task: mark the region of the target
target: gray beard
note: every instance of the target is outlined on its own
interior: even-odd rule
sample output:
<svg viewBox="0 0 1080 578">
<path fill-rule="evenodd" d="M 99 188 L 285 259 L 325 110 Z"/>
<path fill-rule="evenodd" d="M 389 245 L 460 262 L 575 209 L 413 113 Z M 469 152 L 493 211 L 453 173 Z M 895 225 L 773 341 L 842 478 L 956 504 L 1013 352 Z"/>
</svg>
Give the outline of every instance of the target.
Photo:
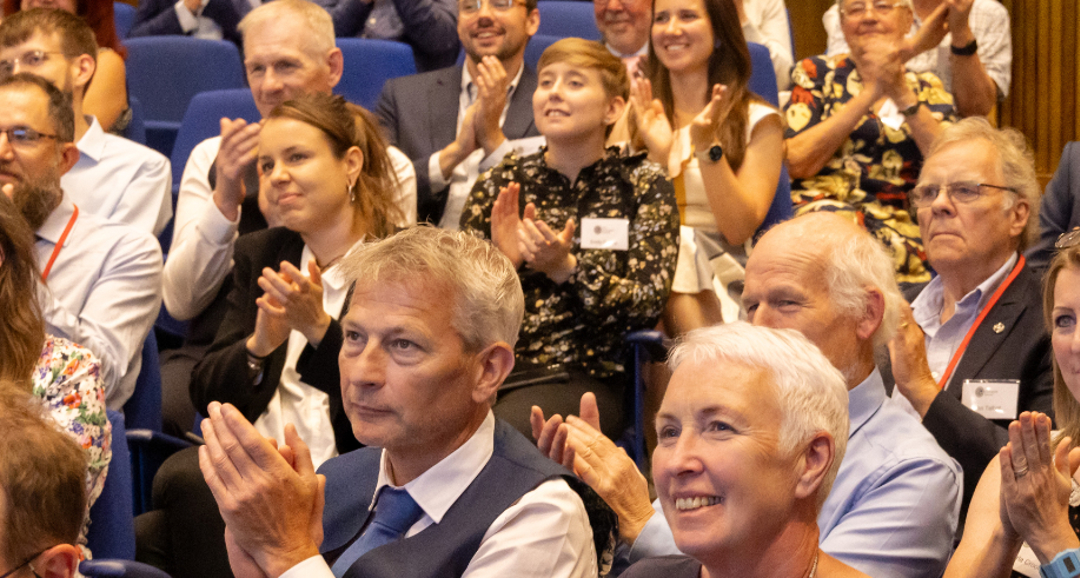
<svg viewBox="0 0 1080 578">
<path fill-rule="evenodd" d="M 57 180 L 53 180 L 51 185 L 45 185 L 46 179 L 38 182 L 24 181 L 15 185 L 12 198 L 14 203 L 28 223 L 32 230 L 37 231 L 44 223 L 59 204 L 62 198 L 62 193 Z"/>
</svg>

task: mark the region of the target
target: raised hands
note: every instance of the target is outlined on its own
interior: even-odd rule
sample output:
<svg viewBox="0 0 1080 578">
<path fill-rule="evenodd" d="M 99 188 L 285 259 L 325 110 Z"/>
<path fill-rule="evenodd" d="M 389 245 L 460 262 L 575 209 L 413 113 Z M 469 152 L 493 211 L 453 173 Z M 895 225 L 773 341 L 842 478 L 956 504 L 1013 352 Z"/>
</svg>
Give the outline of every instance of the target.
<svg viewBox="0 0 1080 578">
<path fill-rule="evenodd" d="M 309 277 L 305 277 L 295 266 L 283 261 L 278 272 L 266 267 L 257 282 L 265 294 L 256 301 L 258 309 L 255 332 L 247 343 L 248 351 L 259 358 L 269 355 L 287 339 L 290 331 L 294 329 L 302 333 L 313 347 L 318 347 L 332 319 L 323 308 L 321 273 L 313 258 L 308 264 Z"/>
<path fill-rule="evenodd" d="M 239 208 L 244 199 L 243 174 L 255 161 L 257 156 L 259 135 L 261 128 L 261 123 L 249 123 L 242 119 L 231 120 L 223 117 L 220 121 L 222 141 L 215 163 L 216 181 L 213 196 L 215 203 L 224 216 L 234 222 L 239 216 Z"/>
<path fill-rule="evenodd" d="M 319 554 L 318 547 L 322 539 L 322 519 L 325 479 L 315 473 L 309 450 L 290 423 L 285 429 L 285 445 L 278 449 L 273 442 L 262 437 L 235 407 L 214 402 L 209 405 L 209 419 L 203 420 L 202 431 L 207 444 L 199 449 L 200 469 L 214 496 L 227 527 L 226 540 L 230 561 L 237 576 L 277 576 L 302 561 Z"/>
<path fill-rule="evenodd" d="M 518 212 L 520 188 L 518 183 L 511 182 L 505 187 L 501 188 L 492 209 L 491 220 L 491 236 L 493 244 L 514 264 L 515 268 L 520 267 L 524 260 L 520 252 L 518 242 L 518 231 L 522 222 Z M 535 218 L 535 206 L 531 214 L 526 211 L 526 216 Z"/>
<path fill-rule="evenodd" d="M 694 118 L 690 125 L 690 138 L 696 152 L 706 150 L 717 140 L 718 130 L 730 112 L 731 106 L 730 98 L 724 98 L 728 93 L 728 88 L 720 83 L 713 86 L 710 99 L 703 110 Z"/>
<path fill-rule="evenodd" d="M 652 96 L 651 82 L 644 78 L 634 78 L 631 85 L 630 103 L 635 115 L 638 131 L 649 153 L 649 159 L 663 166 L 667 167 L 674 136 L 671 123 L 664 111 L 662 103 Z"/>
<path fill-rule="evenodd" d="M 477 87 L 477 109 L 474 121 L 474 130 L 478 146 L 484 148 L 486 154 L 493 152 L 505 139 L 500 123 L 501 117 L 507 101 L 508 89 L 511 80 L 498 57 L 489 55 L 483 57 L 477 65 L 478 75 L 473 80 Z"/>
<path fill-rule="evenodd" d="M 1069 449 L 1072 441 L 1068 437 L 1062 438 L 1052 456 L 1051 421 L 1045 414 L 1024 412 L 1009 427 L 1009 443 L 999 451 L 1001 475 L 1002 524 L 1005 528 L 1014 530 L 1032 549 L 1042 564 L 1047 563 L 1063 550 L 1080 547 L 1080 542 L 1070 526 L 1068 513 L 1069 501 L 1072 488 L 1072 477 L 1080 463 L 1080 448 Z"/>
<path fill-rule="evenodd" d="M 926 51 L 937 48 L 949 31 L 948 25 L 949 7 L 948 2 L 943 2 L 924 20 L 918 30 L 911 36 L 904 39 L 900 47 L 902 60 L 906 62 L 912 58 Z"/>
<path fill-rule="evenodd" d="M 914 319 L 911 307 L 906 303 L 901 305 L 900 322 L 896 334 L 888 344 L 892 368 L 897 388 L 912 405 L 921 417 L 925 415 L 939 391 L 928 364 L 925 343 L 925 335 Z"/>
<path fill-rule="evenodd" d="M 568 220 L 562 231 L 556 233 L 544 222 L 536 219 L 536 209 L 533 203 L 527 203 L 521 216 L 518 212 L 520 201 L 520 184 L 511 183 L 501 189 L 492 209 L 491 218 L 491 237 L 493 244 L 518 267 L 525 263 L 534 270 L 544 273 L 557 283 L 565 282 L 577 267 L 577 258 L 572 254 L 573 238 L 576 226 L 572 219 Z"/>
</svg>

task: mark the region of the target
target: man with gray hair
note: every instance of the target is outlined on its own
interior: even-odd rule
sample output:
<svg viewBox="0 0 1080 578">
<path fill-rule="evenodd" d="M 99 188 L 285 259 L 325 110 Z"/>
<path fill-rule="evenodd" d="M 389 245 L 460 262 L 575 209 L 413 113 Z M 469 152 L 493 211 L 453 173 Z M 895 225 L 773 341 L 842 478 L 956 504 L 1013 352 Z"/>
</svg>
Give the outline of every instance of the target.
<svg viewBox="0 0 1080 578">
<path fill-rule="evenodd" d="M 359 249 L 344 261 L 345 275 L 355 282 L 347 311 L 340 322 L 345 336 L 340 356 L 343 402 L 357 439 L 368 447 L 326 461 L 316 476 L 307 447 L 290 424 L 285 431 L 286 446 L 274 449 L 233 406 L 212 403 L 202 429 L 208 445 L 200 449 L 200 465 L 226 523 L 226 539 L 234 574 L 292 577 L 503 576 L 573 577 L 597 576 L 597 553 L 605 550 L 611 529 L 590 524 L 590 519 L 613 518 L 603 509 L 586 511 L 589 490 L 547 458 L 511 427 L 493 417 L 491 401 L 514 365 L 513 348 L 523 316 L 524 298 L 514 267 L 494 246 L 465 234 L 418 226 Z"/>
<path fill-rule="evenodd" d="M 917 185 L 910 194 L 929 262 L 939 275 L 927 285 L 913 288 L 911 309 L 906 306 L 899 334 L 890 347 L 897 402 L 918 417 L 946 452 L 962 464 L 965 480 L 965 507 L 984 469 L 1008 440 L 1006 427 L 1023 411 L 1038 411 L 1051 415 L 1053 386 L 1049 338 L 1043 320 L 1041 280 L 1021 255 L 1037 234 L 1039 191 L 1032 159 L 1021 134 L 1013 129 L 995 129 L 984 119 L 971 117 L 947 128 L 931 147 Z"/>
<path fill-rule="evenodd" d="M 748 261 L 743 299 L 750 321 L 759 326 L 796 329 L 814 343 L 844 376 L 849 390 L 850 435 L 836 481 L 817 518 L 822 551 L 875 578 L 936 576 L 942 574 L 951 553 L 960 502 L 961 476 L 957 464 L 943 452 L 917 420 L 887 401 L 885 388 L 874 361 L 874 348 L 887 342 L 896 330 L 902 298 L 894 280 L 892 264 L 879 243 L 863 230 L 838 215 L 812 213 L 774 227 L 762 237 Z M 630 547 L 626 554 L 630 560 L 677 552 L 668 529 L 649 503 L 647 485 L 630 460 L 584 419 L 570 416 L 562 426 L 557 415 L 544 423 L 538 408 L 534 412 L 534 427 L 542 452 L 572 468 L 611 505 L 620 517 L 620 538 Z M 583 402 L 582 412 L 591 421 L 596 409 Z"/>
</svg>

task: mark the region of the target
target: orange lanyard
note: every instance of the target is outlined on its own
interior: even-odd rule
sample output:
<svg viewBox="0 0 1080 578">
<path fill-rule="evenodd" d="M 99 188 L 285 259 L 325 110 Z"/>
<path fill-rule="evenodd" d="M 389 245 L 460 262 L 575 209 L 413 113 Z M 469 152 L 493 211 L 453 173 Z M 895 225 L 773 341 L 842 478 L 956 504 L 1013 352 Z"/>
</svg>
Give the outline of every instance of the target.
<svg viewBox="0 0 1080 578">
<path fill-rule="evenodd" d="M 77 205 L 73 205 L 74 208 L 73 213 L 68 222 L 65 229 L 59 239 L 42 273 L 42 280 L 46 281 L 54 263 L 61 251 L 63 246 L 77 219 L 79 212 Z"/>
<path fill-rule="evenodd" d="M 1018 275 L 1025 265 L 1025 259 L 1023 255 L 1020 255 L 1018 261 L 1008 276 L 995 292 L 980 313 L 962 341 L 958 349 L 954 354 L 946 370 L 938 383 L 939 389 L 943 389 L 948 382 L 956 366 L 963 355 L 969 343 L 977 329 L 1004 292 Z"/>
</svg>

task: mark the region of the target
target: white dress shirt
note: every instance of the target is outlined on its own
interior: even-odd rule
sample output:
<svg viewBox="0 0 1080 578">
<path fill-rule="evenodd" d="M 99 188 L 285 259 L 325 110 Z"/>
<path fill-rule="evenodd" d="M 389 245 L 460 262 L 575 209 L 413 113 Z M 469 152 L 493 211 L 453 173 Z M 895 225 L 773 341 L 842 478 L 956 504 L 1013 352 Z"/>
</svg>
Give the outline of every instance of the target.
<svg viewBox="0 0 1080 578">
<path fill-rule="evenodd" d="M 196 38 L 214 40 L 223 40 L 223 32 L 220 26 L 210 18 L 201 15 L 210 0 L 201 0 L 198 12 L 194 13 L 188 8 L 183 0 L 177 0 L 174 7 L 180 26 L 184 33 Z"/>
<path fill-rule="evenodd" d="M 300 437 L 309 447 L 314 465 L 317 469 L 325 461 L 338 454 L 329 412 L 329 396 L 324 392 L 301 381 L 301 377 L 296 368 L 300 357 L 308 343 L 303 334 L 293 329 L 289 334 L 285 363 L 275 394 L 264 411 L 255 421 L 254 426 L 264 437 L 274 438 L 281 446 L 285 443 L 284 428 L 287 423 L 293 423 Z M 349 286 L 339 267 L 336 264 L 321 274 L 323 289 L 323 310 L 336 319 L 341 313 Z M 307 263 L 314 258 L 313 252 L 306 244 L 302 251 L 299 269 L 309 278 Z M 349 249 L 349 254 L 362 244 L 362 239 Z"/>
<path fill-rule="evenodd" d="M 429 159 L 429 179 L 431 191 L 437 191 L 449 187 L 448 196 L 439 227 L 448 230 L 458 230 L 463 209 L 479 174 L 493 167 L 514 147 L 508 139 L 486 156 L 482 147 L 474 151 L 453 169 L 449 179 L 444 178 L 439 160 L 439 151 L 435 152 Z M 460 133 L 462 123 L 468 108 L 476 101 L 478 92 L 467 66 L 463 66 L 461 89 L 459 95 L 459 113 L 457 119 L 455 135 Z M 522 76 L 524 65 L 522 65 L 508 87 L 507 99 L 499 121 L 500 127 L 504 125 L 511 100 Z"/>
<path fill-rule="evenodd" d="M 67 339 L 88 349 L 101 361 L 101 380 L 105 388 L 108 409 L 120 410 L 132 393 L 141 367 L 142 346 L 157 317 L 160 306 L 160 287 L 162 266 L 160 245 L 150 234 L 126 225 L 99 217 L 81 209 L 53 265 L 44 286 L 40 285 L 39 298 L 46 321 L 46 333 Z M 35 251 L 39 267 L 44 270 L 73 214 L 74 206 L 66 197 L 36 233 Z"/>
<path fill-rule="evenodd" d="M 95 117 L 87 115 L 90 127 L 77 143 L 80 156 L 74 167 L 61 177 L 61 186 L 68 197 L 83 211 L 132 226 L 156 236 L 163 230 L 172 216 L 171 189 L 172 176 L 169 160 L 159 152 L 119 136 L 105 133 Z"/>
<path fill-rule="evenodd" d="M 768 48 L 777 79 L 778 91 L 787 90 L 790 85 L 791 70 L 794 63 L 791 42 L 791 35 L 786 7 L 783 0 L 743 0 L 747 22 L 742 25 L 745 41 L 761 44 Z"/>
<path fill-rule="evenodd" d="M 545 481 L 497 517 L 485 534 L 476 553 L 463 574 L 463 578 L 584 578 L 597 576 L 598 571 L 591 527 L 582 501 L 563 479 Z M 386 454 L 382 455 L 380 472 L 372 503 L 380 488 L 385 485 L 405 490 L 424 511 L 424 515 L 406 532 L 406 537 L 413 536 L 429 526 L 441 522 L 446 513 L 482 470 L 493 454 L 495 419 L 490 410 L 483 423 L 468 441 L 444 459 L 404 486 L 393 486 Z M 334 578 L 330 568 L 321 555 L 304 560 L 283 574 L 280 578 Z"/>
<path fill-rule="evenodd" d="M 238 233 L 239 217 L 234 223 L 225 218 L 214 202 L 208 176 L 220 148 L 221 137 L 214 137 L 197 144 L 189 157 L 181 180 L 174 226 L 174 235 L 163 276 L 163 296 L 166 308 L 175 319 L 184 320 L 193 318 L 203 311 L 213 300 L 233 265 L 233 245 Z M 388 153 L 400 184 L 393 198 L 405 217 L 399 226 L 405 227 L 416 223 L 416 181 L 414 168 L 407 156 L 395 147 L 388 147 Z"/>
</svg>

